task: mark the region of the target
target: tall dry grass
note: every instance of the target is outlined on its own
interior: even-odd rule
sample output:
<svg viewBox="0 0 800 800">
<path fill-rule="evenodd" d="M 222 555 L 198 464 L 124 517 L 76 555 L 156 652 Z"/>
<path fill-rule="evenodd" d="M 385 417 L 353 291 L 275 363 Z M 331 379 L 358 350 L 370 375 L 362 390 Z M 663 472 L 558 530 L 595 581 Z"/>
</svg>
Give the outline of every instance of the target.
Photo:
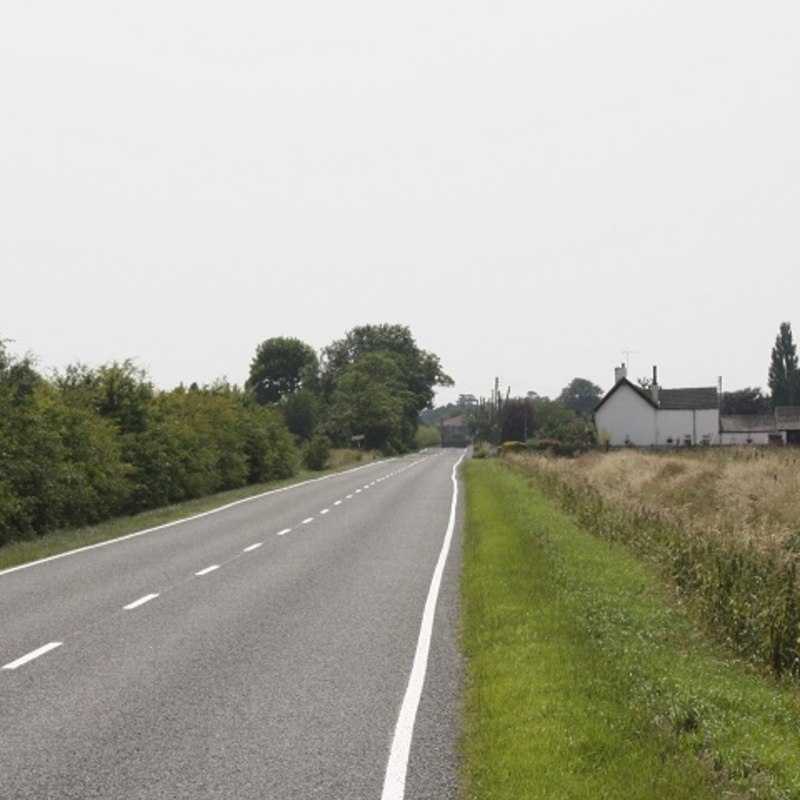
<svg viewBox="0 0 800 800">
<path fill-rule="evenodd" d="M 800 452 L 789 450 L 706 449 L 655 453 L 627 450 L 608 453 L 593 452 L 576 459 L 557 459 L 536 455 L 506 455 L 506 462 L 553 498 L 593 534 L 624 543 L 657 566 L 710 630 L 753 664 L 769 667 L 776 675 L 800 675 Z"/>
</svg>

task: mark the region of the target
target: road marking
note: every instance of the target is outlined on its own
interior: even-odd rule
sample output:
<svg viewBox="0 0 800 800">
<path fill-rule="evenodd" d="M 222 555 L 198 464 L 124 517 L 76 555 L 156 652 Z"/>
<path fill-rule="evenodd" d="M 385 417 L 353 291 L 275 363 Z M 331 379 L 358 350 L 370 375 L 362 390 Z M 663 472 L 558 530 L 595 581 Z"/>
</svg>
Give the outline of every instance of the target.
<svg viewBox="0 0 800 800">
<path fill-rule="evenodd" d="M 329 513 L 329 509 L 327 508 L 320 511 L 321 516 L 322 515 Z"/>
<path fill-rule="evenodd" d="M 407 688 L 396 726 L 386 771 L 381 800 L 403 800 L 405 793 L 405 785 L 411 744 L 417 712 L 425 680 L 433 628 L 434 617 L 443 573 L 455 528 L 458 494 L 457 470 L 464 457 L 463 454 L 453 467 L 451 478 L 453 487 L 449 520 L 442 548 L 435 568 L 424 608 L 417 647 Z"/>
<path fill-rule="evenodd" d="M 341 473 L 333 473 L 280 488 L 271 490 L 232 502 L 204 512 L 160 525 L 138 531 L 113 539 L 104 541 L 15 566 L 0 570 L 0 576 L 27 569 L 49 562 L 75 556 L 95 549 L 117 545 L 128 540 L 191 522 L 196 520 L 223 512 L 235 506 L 260 500 L 269 496 L 292 491 L 299 488 L 352 473 L 376 467 L 379 462 L 372 462 L 345 471 Z"/>
<path fill-rule="evenodd" d="M 219 565 L 212 565 L 200 571 L 195 573 L 196 576 L 204 576 L 218 569 L 219 569 Z"/>
<path fill-rule="evenodd" d="M 282 536 L 287 534 L 291 532 L 291 528 L 287 528 L 282 530 L 277 533 L 278 536 Z"/>
<path fill-rule="evenodd" d="M 352 499 L 353 499 L 354 495 L 352 494 L 348 495 L 346 497 L 347 500 Z"/>
<path fill-rule="evenodd" d="M 23 665 L 62 645 L 62 642 L 52 642 L 37 649 L 18 659 L 3 666 L 2 669 L 10 670 L 14 670 Z"/>
<path fill-rule="evenodd" d="M 334 502 L 334 506 L 338 506 L 341 505 L 343 501 L 342 500 L 338 500 Z"/>
<path fill-rule="evenodd" d="M 159 595 L 158 593 L 154 593 L 145 596 L 123 607 L 123 610 L 132 610 L 158 597 Z"/>
<path fill-rule="evenodd" d="M 314 517 L 310 517 L 305 519 L 302 521 L 302 524 L 308 524 L 313 521 Z"/>
<path fill-rule="evenodd" d="M 250 552 L 262 546 L 263 542 L 259 542 L 245 548 L 243 552 Z"/>
</svg>

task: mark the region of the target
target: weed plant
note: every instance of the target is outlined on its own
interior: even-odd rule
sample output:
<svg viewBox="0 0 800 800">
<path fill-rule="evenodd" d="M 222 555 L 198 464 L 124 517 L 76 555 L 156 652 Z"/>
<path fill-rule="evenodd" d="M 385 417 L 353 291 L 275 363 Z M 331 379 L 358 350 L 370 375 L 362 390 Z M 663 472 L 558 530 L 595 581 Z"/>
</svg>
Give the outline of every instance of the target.
<svg viewBox="0 0 800 800">
<path fill-rule="evenodd" d="M 669 800 L 719 798 L 800 799 L 800 728 L 793 689 L 760 677 L 694 633 L 689 621 L 650 566 L 632 556 L 627 548 L 587 533 L 526 480 L 528 465 L 515 473 L 501 460 L 482 460 L 466 464 L 467 506 L 464 552 L 462 642 L 467 662 L 462 749 L 464 758 L 463 797 L 469 800 L 641 798 Z"/>
</svg>

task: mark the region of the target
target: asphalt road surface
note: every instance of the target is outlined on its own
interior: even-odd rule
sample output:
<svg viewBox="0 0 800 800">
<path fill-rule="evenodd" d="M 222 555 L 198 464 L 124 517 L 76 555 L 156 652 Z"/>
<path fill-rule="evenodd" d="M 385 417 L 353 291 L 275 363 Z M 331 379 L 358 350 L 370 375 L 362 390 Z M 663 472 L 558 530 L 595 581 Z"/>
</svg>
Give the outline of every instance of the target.
<svg viewBox="0 0 800 800">
<path fill-rule="evenodd" d="M 457 639 L 461 506 L 455 476 L 461 452 L 444 450 L 382 462 L 271 493 L 199 517 L 0 574 L 0 796 L 3 800 L 205 798 L 241 800 L 455 798 L 457 773 L 458 692 L 461 673 Z M 430 650 L 425 647 L 425 608 L 429 613 Z"/>
</svg>

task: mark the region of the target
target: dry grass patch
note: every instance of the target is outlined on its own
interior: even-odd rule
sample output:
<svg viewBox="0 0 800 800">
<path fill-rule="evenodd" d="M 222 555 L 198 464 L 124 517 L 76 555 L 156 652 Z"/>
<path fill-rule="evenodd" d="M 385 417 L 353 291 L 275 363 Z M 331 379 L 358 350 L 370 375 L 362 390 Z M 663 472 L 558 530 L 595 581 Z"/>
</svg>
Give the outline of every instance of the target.
<svg viewBox="0 0 800 800">
<path fill-rule="evenodd" d="M 777 675 L 800 675 L 800 457 L 794 450 L 707 449 L 653 453 L 629 450 L 607 453 L 592 453 L 569 460 L 530 455 L 509 455 L 506 462 L 560 502 L 586 529 L 601 537 L 626 543 L 642 556 L 656 564 L 708 627 L 754 664 L 770 667 Z"/>
</svg>

